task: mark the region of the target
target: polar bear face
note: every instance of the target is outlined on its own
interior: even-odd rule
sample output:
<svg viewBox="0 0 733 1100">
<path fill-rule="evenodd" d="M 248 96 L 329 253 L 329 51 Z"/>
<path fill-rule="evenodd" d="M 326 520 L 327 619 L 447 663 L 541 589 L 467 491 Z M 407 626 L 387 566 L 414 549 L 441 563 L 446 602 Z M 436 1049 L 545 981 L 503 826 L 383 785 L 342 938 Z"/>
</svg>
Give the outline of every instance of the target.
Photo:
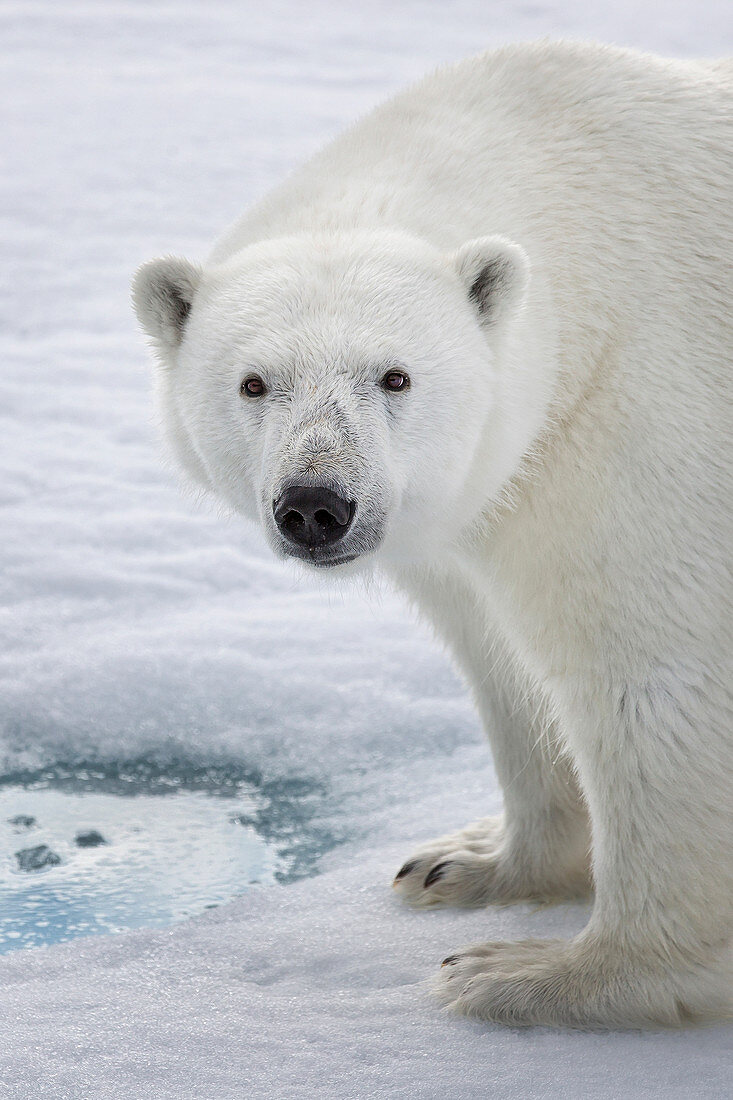
<svg viewBox="0 0 733 1100">
<path fill-rule="evenodd" d="M 154 260 L 140 269 L 133 288 L 137 313 L 158 354 L 157 392 L 167 438 L 184 469 L 195 482 L 262 526 L 275 552 L 320 567 L 358 567 L 379 552 L 398 565 L 427 560 L 455 538 L 484 503 L 475 481 L 485 426 L 495 404 L 496 362 L 502 330 L 523 300 L 528 268 L 522 249 L 500 238 L 482 238 L 448 256 L 403 234 L 374 232 L 272 240 L 249 246 L 223 264 L 202 270 L 182 260 Z"/>
</svg>

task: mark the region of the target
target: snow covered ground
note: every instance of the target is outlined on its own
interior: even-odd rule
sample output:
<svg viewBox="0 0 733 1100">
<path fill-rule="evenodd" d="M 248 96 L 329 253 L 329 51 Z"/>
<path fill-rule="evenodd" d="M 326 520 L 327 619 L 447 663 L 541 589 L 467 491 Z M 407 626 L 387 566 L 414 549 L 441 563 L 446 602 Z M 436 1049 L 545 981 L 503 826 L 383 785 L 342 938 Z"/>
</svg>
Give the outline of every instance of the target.
<svg viewBox="0 0 733 1100">
<path fill-rule="evenodd" d="M 0 961 L 0 1098 L 340 1098 L 728 1097 L 733 1089 L 733 1031 L 729 1026 L 670 1034 L 591 1034 L 504 1030 L 445 1016 L 420 984 L 452 948 L 477 939 L 572 933 L 586 917 L 580 908 L 414 913 L 397 905 L 388 882 L 414 843 L 500 807 L 500 798 L 471 704 L 440 651 L 392 594 L 326 591 L 270 559 L 255 532 L 188 501 L 161 467 L 150 410 L 146 354 L 128 306 L 129 275 L 142 260 L 165 251 L 200 257 L 231 218 L 346 122 L 433 65 L 512 39 L 555 35 L 590 37 L 681 55 L 733 53 L 729 0 L 506 2 L 499 0 L 244 2 L 5 0 L 0 8 L 0 110 L 4 148 L 0 195 L 3 292 L 1 310 L 2 576 L 0 679 L 0 774 L 62 762 L 136 760 L 250 767 L 272 782 L 302 776 L 323 789 L 323 821 L 349 839 L 322 859 L 320 875 L 291 885 L 264 887 L 187 924 L 15 953 Z"/>
</svg>

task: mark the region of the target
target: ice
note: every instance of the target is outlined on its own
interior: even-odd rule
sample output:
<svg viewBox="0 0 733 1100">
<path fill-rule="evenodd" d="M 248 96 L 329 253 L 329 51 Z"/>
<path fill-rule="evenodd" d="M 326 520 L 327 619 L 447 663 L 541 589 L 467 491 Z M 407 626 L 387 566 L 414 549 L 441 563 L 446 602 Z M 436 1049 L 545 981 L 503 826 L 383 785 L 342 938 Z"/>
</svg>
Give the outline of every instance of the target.
<svg viewBox="0 0 733 1100">
<path fill-rule="evenodd" d="M 17 851 L 15 856 L 19 870 L 26 872 L 38 871 L 61 863 L 61 857 L 46 845 L 42 844 Z"/>
<path fill-rule="evenodd" d="M 93 848 L 108 843 L 99 831 L 93 829 L 86 831 L 78 832 L 75 837 L 75 843 L 78 847 L 85 848 Z"/>
<path fill-rule="evenodd" d="M 585 1034 L 503 1030 L 451 1018 L 436 1008 L 422 984 L 451 950 L 474 939 L 571 934 L 586 918 L 577 908 L 410 913 L 393 899 L 388 882 L 416 843 L 500 808 L 500 798 L 471 702 L 437 646 L 392 593 L 324 589 L 272 560 L 255 532 L 183 496 L 161 465 L 150 406 L 146 353 L 128 306 L 129 275 L 140 262 L 162 252 L 202 257 L 223 227 L 310 151 L 396 88 L 438 64 L 505 41 L 549 34 L 601 39 L 681 55 L 732 53 L 729 0 L 671 0 L 663 5 L 575 0 L 538 2 L 410 0 L 400 4 L 231 0 L 91 3 L 7 0 L 0 9 L 0 117 L 3 137 L 0 431 L 3 442 L 0 631 L 0 774 L 25 780 L 61 765 L 71 770 L 140 761 L 163 777 L 171 770 L 241 769 L 275 795 L 306 782 L 308 826 L 328 841 L 293 857 L 319 876 L 250 890 L 245 897 L 171 929 L 98 936 L 9 955 L 0 961 L 0 1095 L 21 1098 L 345 1098 L 722 1097 L 730 1094 L 733 1034 L 728 1026 L 669 1034 Z M 284 845 L 302 829 L 292 808 L 268 814 L 266 802 L 239 815 L 269 821 L 274 843 Z M 77 855 L 111 857 L 112 843 Z M 99 816 L 82 825 L 108 831 Z M 57 868 L 26 878 L 41 883 Z"/>
</svg>

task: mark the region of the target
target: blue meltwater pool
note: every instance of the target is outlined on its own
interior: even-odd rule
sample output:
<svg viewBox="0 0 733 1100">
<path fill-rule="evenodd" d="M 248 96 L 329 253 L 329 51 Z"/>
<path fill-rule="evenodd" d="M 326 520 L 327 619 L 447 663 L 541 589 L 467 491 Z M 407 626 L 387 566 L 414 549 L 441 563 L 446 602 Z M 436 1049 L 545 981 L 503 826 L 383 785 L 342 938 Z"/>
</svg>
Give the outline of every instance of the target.
<svg viewBox="0 0 733 1100">
<path fill-rule="evenodd" d="M 282 884 L 315 872 L 319 857 L 342 839 L 320 823 L 327 800 L 323 786 L 307 779 L 264 780 L 258 773 L 234 768 L 160 767 L 145 761 L 116 764 L 54 767 L 0 777 L 0 953 L 67 940 L 78 936 L 168 925 L 227 901 L 255 886 Z"/>
</svg>

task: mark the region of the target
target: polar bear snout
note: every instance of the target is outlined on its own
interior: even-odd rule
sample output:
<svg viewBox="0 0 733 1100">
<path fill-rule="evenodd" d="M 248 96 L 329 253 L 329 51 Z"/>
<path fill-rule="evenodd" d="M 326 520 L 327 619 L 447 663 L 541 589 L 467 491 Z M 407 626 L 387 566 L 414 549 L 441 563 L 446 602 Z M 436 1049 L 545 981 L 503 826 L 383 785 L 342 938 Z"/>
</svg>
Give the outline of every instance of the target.
<svg viewBox="0 0 733 1100">
<path fill-rule="evenodd" d="M 345 499 L 327 487 L 294 485 L 287 488 L 273 504 L 273 513 L 278 529 L 288 545 L 294 547 L 296 552 L 305 550 L 310 553 L 324 547 L 332 547 L 345 536 L 351 525 L 356 509 L 356 503 Z"/>
</svg>

